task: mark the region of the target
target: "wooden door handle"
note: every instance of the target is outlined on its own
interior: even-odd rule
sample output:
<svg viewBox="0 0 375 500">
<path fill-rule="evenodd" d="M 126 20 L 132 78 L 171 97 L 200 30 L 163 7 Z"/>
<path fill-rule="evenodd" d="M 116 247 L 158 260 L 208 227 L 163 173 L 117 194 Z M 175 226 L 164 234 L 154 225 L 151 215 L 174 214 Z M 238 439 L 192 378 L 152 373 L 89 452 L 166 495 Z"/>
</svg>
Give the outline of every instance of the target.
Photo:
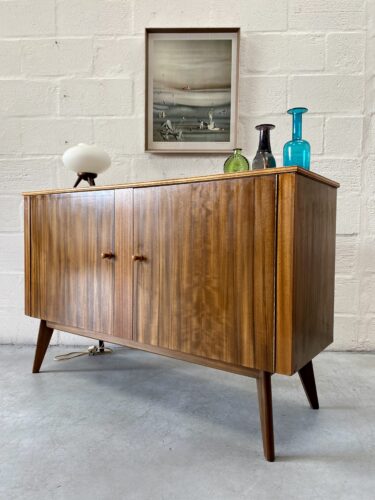
<svg viewBox="0 0 375 500">
<path fill-rule="evenodd" d="M 145 261 L 146 259 L 146 257 L 142 255 L 133 255 L 132 258 L 133 261 Z"/>
<path fill-rule="evenodd" d="M 115 256 L 115 254 L 111 252 L 102 252 L 101 254 L 101 258 L 104 259 L 113 259 Z"/>
</svg>

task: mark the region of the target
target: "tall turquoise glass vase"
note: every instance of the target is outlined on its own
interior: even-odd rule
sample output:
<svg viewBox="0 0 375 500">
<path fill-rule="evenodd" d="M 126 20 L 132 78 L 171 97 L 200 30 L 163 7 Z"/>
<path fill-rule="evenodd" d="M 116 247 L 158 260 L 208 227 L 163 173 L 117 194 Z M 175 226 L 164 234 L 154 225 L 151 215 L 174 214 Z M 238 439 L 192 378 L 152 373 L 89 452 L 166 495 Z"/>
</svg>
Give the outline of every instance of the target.
<svg viewBox="0 0 375 500">
<path fill-rule="evenodd" d="M 307 170 L 310 170 L 310 158 L 311 150 L 309 142 L 303 139 L 302 138 L 302 115 L 309 110 L 303 107 L 297 107 L 288 110 L 287 112 L 293 116 L 293 129 L 292 140 L 287 142 L 284 146 L 283 151 L 283 162 L 284 166 L 299 166 Z"/>
</svg>

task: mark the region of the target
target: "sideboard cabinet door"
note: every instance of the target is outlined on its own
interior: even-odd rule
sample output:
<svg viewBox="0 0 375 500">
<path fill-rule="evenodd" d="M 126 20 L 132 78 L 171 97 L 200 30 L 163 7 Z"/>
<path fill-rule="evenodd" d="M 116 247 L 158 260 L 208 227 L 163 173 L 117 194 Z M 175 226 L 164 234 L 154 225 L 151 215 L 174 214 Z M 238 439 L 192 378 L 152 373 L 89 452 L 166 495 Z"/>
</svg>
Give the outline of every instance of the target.
<svg viewBox="0 0 375 500">
<path fill-rule="evenodd" d="M 31 308 L 32 315 L 59 324 L 83 329 L 94 332 L 113 333 L 113 323 L 114 260 L 111 255 L 114 251 L 114 191 L 104 191 L 43 195 L 32 197 L 30 209 L 31 260 L 30 282 L 32 303 Z"/>
<path fill-rule="evenodd" d="M 133 312 L 134 340 L 144 343 L 235 364 L 269 371 L 273 371 L 274 317 L 275 217 L 275 175 L 245 179 L 233 179 L 192 184 L 140 188 L 134 189 L 134 252 L 142 259 L 134 261 L 134 297 Z"/>
</svg>

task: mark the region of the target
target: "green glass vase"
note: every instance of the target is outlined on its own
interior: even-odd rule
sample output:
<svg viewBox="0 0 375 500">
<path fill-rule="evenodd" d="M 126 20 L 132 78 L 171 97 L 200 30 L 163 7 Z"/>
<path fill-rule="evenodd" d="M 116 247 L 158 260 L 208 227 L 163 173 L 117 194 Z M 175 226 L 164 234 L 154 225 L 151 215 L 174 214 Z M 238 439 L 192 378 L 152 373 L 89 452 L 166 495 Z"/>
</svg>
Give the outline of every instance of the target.
<svg viewBox="0 0 375 500">
<path fill-rule="evenodd" d="M 235 148 L 230 156 L 226 160 L 224 164 L 224 173 L 231 173 L 236 172 L 245 171 L 249 170 L 249 162 L 246 157 L 241 154 L 242 148 Z"/>
</svg>

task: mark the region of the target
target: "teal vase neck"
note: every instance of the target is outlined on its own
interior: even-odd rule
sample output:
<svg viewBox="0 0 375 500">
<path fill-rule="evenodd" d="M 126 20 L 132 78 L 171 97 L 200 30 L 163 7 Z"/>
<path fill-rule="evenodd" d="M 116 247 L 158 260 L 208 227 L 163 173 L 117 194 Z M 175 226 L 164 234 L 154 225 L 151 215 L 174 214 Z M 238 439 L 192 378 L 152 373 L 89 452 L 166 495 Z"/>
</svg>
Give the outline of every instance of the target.
<svg viewBox="0 0 375 500">
<path fill-rule="evenodd" d="M 293 108 L 288 110 L 288 113 L 293 115 L 293 126 L 292 139 L 295 140 L 301 140 L 302 138 L 302 114 L 308 111 L 308 109 L 303 107 L 296 107 L 298 108 Z"/>
<path fill-rule="evenodd" d="M 300 140 L 302 137 L 302 114 L 300 113 L 296 113 L 294 114 L 293 115 L 293 132 L 292 136 L 293 140 Z"/>
</svg>

